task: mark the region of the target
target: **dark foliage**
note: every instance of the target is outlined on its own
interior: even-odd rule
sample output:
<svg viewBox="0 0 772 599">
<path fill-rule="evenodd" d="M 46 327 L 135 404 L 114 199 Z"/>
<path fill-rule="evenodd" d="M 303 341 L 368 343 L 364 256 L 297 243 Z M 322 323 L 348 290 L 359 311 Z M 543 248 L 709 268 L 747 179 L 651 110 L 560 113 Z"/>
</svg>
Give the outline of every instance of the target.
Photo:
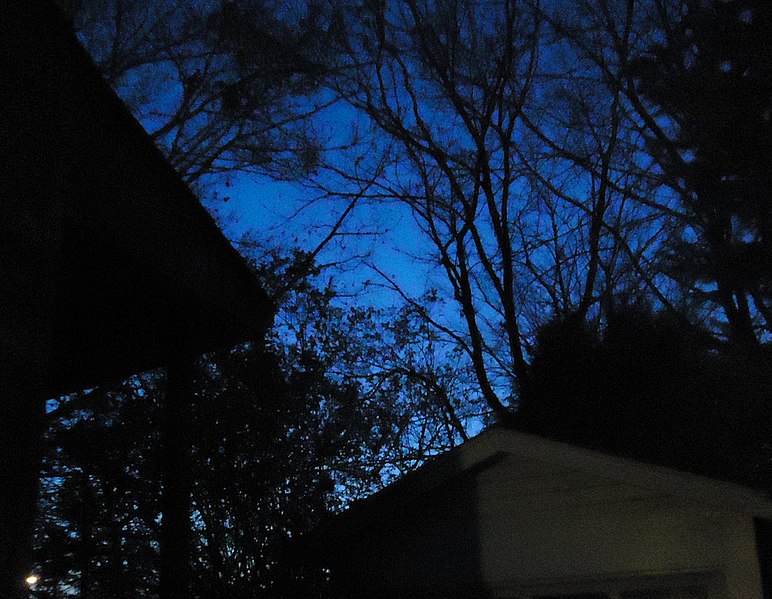
<svg viewBox="0 0 772 599">
<path fill-rule="evenodd" d="M 698 299 L 720 306 L 727 316 L 729 337 L 735 342 L 756 345 L 761 327 L 771 330 L 772 266 L 772 92 L 769 75 L 772 70 L 772 5 L 762 0 L 703 1 L 689 0 L 675 4 L 680 10 L 662 27 L 663 39 L 633 63 L 631 71 L 643 96 L 655 105 L 667 135 L 650 134 L 649 145 L 663 169 L 668 184 L 678 191 L 690 219 L 693 238 L 671 239 L 670 272 L 703 285 Z M 760 316 L 754 319 L 754 307 Z"/>
<path fill-rule="evenodd" d="M 285 556 L 287 543 L 314 524 L 320 516 L 337 507 L 334 462 L 358 460 L 373 425 L 360 409 L 357 386 L 334 383 L 309 351 L 294 365 L 281 364 L 278 355 L 252 346 L 201 360 L 189 408 L 187 438 L 192 439 L 192 528 L 195 536 L 192 564 L 192 597 L 297 596 L 297 588 L 313 589 L 322 579 L 295 569 Z M 70 411 L 66 402 L 50 432 L 43 513 L 38 531 L 37 555 L 42 581 L 36 594 L 49 597 L 66 596 L 77 590 L 80 597 L 155 597 L 158 572 L 158 547 L 160 512 L 161 427 L 164 379 L 149 375 L 112 392 L 92 392 L 86 408 Z"/>
<path fill-rule="evenodd" d="M 77 396 L 60 405 L 48 433 L 39 524 L 36 537 L 36 561 L 42 581 L 37 593 L 44 597 L 66 596 L 76 589 L 81 597 L 112 597 L 145 596 L 157 583 L 157 555 L 158 515 L 160 511 L 160 468 L 158 419 L 160 412 L 160 394 L 147 391 L 156 387 L 158 380 L 150 378 L 126 384 L 110 393 L 93 392 L 89 394 L 87 406 Z"/>
<path fill-rule="evenodd" d="M 648 306 L 636 303 L 616 305 L 610 310 L 608 320 L 599 331 L 577 317 L 549 323 L 540 332 L 532 367 L 533 393 L 523 404 L 514 425 L 542 434 L 650 462 L 772 489 L 772 438 L 768 424 L 771 414 L 768 398 L 772 392 L 772 356 L 767 348 L 758 354 L 736 351 L 718 353 L 712 348 L 709 335 L 668 314 L 653 312 Z"/>
</svg>

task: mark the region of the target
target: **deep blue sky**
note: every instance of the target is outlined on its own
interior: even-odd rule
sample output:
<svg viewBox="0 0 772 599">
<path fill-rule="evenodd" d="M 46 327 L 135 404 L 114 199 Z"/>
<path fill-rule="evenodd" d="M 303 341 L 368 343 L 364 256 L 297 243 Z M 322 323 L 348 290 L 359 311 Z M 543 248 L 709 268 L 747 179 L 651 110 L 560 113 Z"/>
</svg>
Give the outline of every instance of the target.
<svg viewBox="0 0 772 599">
<path fill-rule="evenodd" d="M 343 201 L 328 200 L 306 205 L 317 193 L 299 183 L 277 181 L 251 174 L 240 174 L 233 177 L 228 185 L 223 182 L 212 184 L 211 191 L 216 192 L 217 199 L 203 202 L 221 225 L 227 237 L 236 242 L 246 234 L 254 234 L 259 239 L 285 247 L 295 246 L 307 250 L 314 250 L 346 207 Z M 346 232 L 361 229 L 379 232 L 375 235 L 345 236 L 332 242 L 319 254 L 318 263 L 325 264 L 349 256 L 368 254 L 355 268 L 328 269 L 323 277 L 333 276 L 342 291 L 363 291 L 364 280 L 376 281 L 380 276 L 365 264 L 372 262 L 390 276 L 394 277 L 410 295 L 420 295 L 423 291 L 443 283 L 442 274 L 415 257 L 428 255 L 425 241 L 418 236 L 409 207 L 393 202 L 376 206 L 361 203 L 348 219 L 342 230 Z M 364 300 L 379 305 L 390 304 L 396 297 L 377 286 L 368 286 Z"/>
</svg>

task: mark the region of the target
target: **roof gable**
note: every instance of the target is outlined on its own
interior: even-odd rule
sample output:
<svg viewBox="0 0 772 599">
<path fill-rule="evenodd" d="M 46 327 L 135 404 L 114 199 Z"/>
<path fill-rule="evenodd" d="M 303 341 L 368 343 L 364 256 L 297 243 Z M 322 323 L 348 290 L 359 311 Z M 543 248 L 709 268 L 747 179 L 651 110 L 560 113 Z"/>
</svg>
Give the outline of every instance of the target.
<svg viewBox="0 0 772 599">
<path fill-rule="evenodd" d="M 273 306 L 251 271 L 130 112 L 105 81 L 52 0 L 36 2 L 11 2 L 0 38 L 0 102 L 5 116 L 0 125 L 0 137 L 5 143 L 0 180 L 5 218 L 1 224 L 4 249 L 3 273 L 8 291 L 0 301 L 0 329 L 12 331 L 2 339 L 0 353 L 12 357 L 0 366 L 14 374 L 28 368 L 26 387 L 41 379 L 47 397 L 122 379 L 130 374 L 162 366 L 181 355 L 195 355 L 260 338 L 272 319 Z"/>
<path fill-rule="evenodd" d="M 371 497 L 354 505 L 341 517 L 345 520 L 362 523 L 387 513 L 392 516 L 420 509 L 421 504 L 434 505 L 439 497 L 451 497 L 472 477 L 478 487 L 487 487 L 486 497 L 492 501 L 503 500 L 527 509 L 551 509 L 564 504 L 639 501 L 644 500 L 681 502 L 772 519 L 772 501 L 762 493 L 743 486 L 578 447 L 535 435 L 503 428 L 492 428 L 432 461 Z"/>
</svg>

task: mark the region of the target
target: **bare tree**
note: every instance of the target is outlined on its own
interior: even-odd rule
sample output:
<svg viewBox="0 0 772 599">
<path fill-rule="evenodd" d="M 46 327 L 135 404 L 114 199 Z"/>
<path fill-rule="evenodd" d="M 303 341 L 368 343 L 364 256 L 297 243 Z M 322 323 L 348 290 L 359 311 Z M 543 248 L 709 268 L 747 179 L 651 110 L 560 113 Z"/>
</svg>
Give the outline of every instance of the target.
<svg viewBox="0 0 772 599">
<path fill-rule="evenodd" d="M 396 3 L 370 3 L 358 13 L 357 30 L 346 35 L 348 61 L 337 70 L 336 91 L 370 120 L 374 130 L 367 152 L 352 160 L 347 180 L 371 181 L 369 200 L 407 206 L 432 252 L 425 261 L 445 273 L 446 291 L 458 310 L 436 315 L 377 268 L 382 281 L 401 295 L 469 359 L 487 406 L 501 418 L 508 418 L 520 395 L 528 392 L 530 340 L 535 328 L 549 316 L 598 314 L 602 297 L 629 283 L 631 272 L 640 271 L 654 290 L 661 295 L 648 264 L 664 230 L 661 207 L 636 157 L 638 132 L 628 124 L 619 92 L 609 91 L 595 80 L 599 71 L 583 72 L 576 53 L 562 48 L 540 7 L 507 0 L 482 3 L 469 0 L 426 2 L 407 0 Z M 388 161 L 374 178 L 368 170 L 368 156 Z"/>
<path fill-rule="evenodd" d="M 679 301 L 689 306 L 690 318 L 710 325 L 719 339 L 753 348 L 769 333 L 769 273 L 764 264 L 769 262 L 765 243 L 768 218 L 755 198 L 768 192 L 769 180 L 761 163 L 765 160 L 767 141 L 769 101 L 764 92 L 770 52 L 763 41 L 771 28 L 768 7 L 752 2 L 713 3 L 682 0 L 649 2 L 595 0 L 579 3 L 572 13 L 544 13 L 555 33 L 574 49 L 590 70 L 600 72 L 602 85 L 619 99 L 631 126 L 639 132 L 638 151 L 648 160 L 651 179 L 670 214 L 666 249 L 667 263 L 662 264 L 657 276 L 668 279 L 663 305 Z"/>
<path fill-rule="evenodd" d="M 191 3 L 179 0 L 110 0 L 106 2 L 86 0 L 60 0 L 82 40 L 111 85 L 125 101 L 188 184 L 196 185 L 213 175 L 225 175 L 240 171 L 267 172 L 277 176 L 295 176 L 312 165 L 318 141 L 309 136 L 305 127 L 308 118 L 337 101 L 333 95 L 319 93 L 319 85 L 329 69 L 330 39 L 338 35 L 337 9 L 330 3 L 313 0 L 288 6 L 272 0 L 249 0 L 215 3 Z"/>
<path fill-rule="evenodd" d="M 575 316 L 601 322 L 606 305 L 618 295 L 642 294 L 691 323 L 727 319 L 734 328 L 758 331 L 769 311 L 763 284 L 741 293 L 715 293 L 703 282 L 672 270 L 673 239 L 706 231 L 690 206 L 682 179 L 666 174 L 663 159 L 681 160 L 673 125 L 642 95 L 633 73 L 636 60 L 677 21 L 680 2 L 584 0 L 572 3 L 504 0 L 410 0 L 333 4 L 310 0 L 295 12 L 269 0 L 227 2 L 204 9 L 174 0 L 154 4 L 139 0 L 114 0 L 106 4 L 80 2 L 79 26 L 97 60 L 189 182 L 198 183 L 210 175 L 246 171 L 302 179 L 313 194 L 301 201 L 341 203 L 309 263 L 332 241 L 376 232 L 368 223 L 352 229 L 363 206 L 407 209 L 428 250 L 417 258 L 428 270 L 443 273 L 439 293 L 449 301 L 442 311 L 413 296 L 379 264 L 371 265 L 379 280 L 426 320 L 450 347 L 460 348 L 474 371 L 485 405 L 505 419 L 528 389 L 530 353 L 536 329 L 548 319 Z M 335 141 L 325 152 L 307 117 L 342 99 L 348 107 L 337 113 Z M 344 255 L 329 264 L 351 265 Z M 703 295 L 712 300 L 701 305 L 693 300 Z M 346 134 L 345 118 L 357 123 Z"/>
</svg>

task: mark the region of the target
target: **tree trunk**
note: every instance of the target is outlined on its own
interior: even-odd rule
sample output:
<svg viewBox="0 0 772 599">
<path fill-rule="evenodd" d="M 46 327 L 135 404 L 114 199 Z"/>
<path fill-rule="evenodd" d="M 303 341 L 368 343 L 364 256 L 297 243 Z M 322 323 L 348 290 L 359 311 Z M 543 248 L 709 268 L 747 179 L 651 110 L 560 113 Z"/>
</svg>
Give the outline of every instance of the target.
<svg viewBox="0 0 772 599">
<path fill-rule="evenodd" d="M 91 593 L 91 568 L 93 557 L 93 530 L 92 517 L 96 507 L 91 490 L 90 482 L 88 473 L 84 471 L 82 475 L 83 495 L 78 529 L 80 540 L 80 582 L 79 586 L 80 594 L 80 599 L 90 599 Z"/>
<path fill-rule="evenodd" d="M 190 517 L 191 497 L 190 474 L 190 455 L 191 443 L 188 424 L 188 413 L 193 396 L 192 385 L 194 370 L 194 360 L 184 357 L 167 367 L 167 387 L 162 425 L 163 469 L 163 487 L 161 504 L 162 514 L 160 541 L 160 570 L 159 599 L 188 599 L 190 584 L 190 552 L 191 526 Z"/>
</svg>

